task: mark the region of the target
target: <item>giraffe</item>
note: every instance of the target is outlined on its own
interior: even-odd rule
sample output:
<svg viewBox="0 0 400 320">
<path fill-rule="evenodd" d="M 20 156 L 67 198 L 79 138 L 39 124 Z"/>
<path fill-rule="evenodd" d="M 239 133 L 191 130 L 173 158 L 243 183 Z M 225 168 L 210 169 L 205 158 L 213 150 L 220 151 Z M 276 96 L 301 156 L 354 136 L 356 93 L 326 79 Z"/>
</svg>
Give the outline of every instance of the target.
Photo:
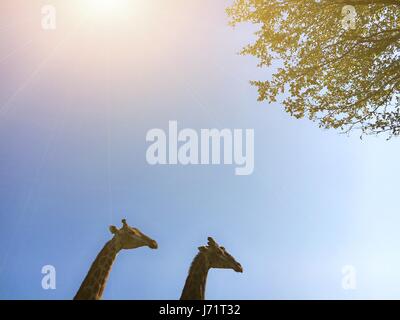
<svg viewBox="0 0 400 320">
<path fill-rule="evenodd" d="M 194 259 L 191 265 L 180 300 L 205 300 L 205 293 L 208 271 L 213 268 L 224 269 L 233 269 L 234 271 L 242 273 L 243 269 L 240 263 L 239 263 L 226 251 L 224 247 L 220 247 L 212 237 L 208 237 L 208 245 L 199 247 L 199 252 Z"/>
<path fill-rule="evenodd" d="M 102 297 L 106 283 L 114 261 L 119 251 L 123 249 L 135 249 L 140 247 L 147 246 L 152 249 L 157 249 L 158 245 L 156 241 L 150 238 L 137 229 L 129 226 L 124 218 L 122 221 L 123 226 L 119 229 L 115 226 L 110 226 L 109 228 L 110 232 L 114 235 L 112 239 L 107 242 L 92 264 L 86 276 L 74 298 L 74 300 L 100 300 Z"/>
</svg>

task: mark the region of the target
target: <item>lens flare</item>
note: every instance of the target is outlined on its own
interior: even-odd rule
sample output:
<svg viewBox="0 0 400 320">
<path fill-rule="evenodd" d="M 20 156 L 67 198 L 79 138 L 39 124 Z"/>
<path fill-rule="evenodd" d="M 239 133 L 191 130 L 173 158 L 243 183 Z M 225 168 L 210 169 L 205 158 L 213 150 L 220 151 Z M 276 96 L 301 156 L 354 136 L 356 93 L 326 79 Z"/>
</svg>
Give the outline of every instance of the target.
<svg viewBox="0 0 400 320">
<path fill-rule="evenodd" d="M 87 12 L 89 15 L 94 16 L 99 18 L 116 17 L 123 15 L 128 11 L 132 9 L 133 5 L 132 4 L 136 1 L 122 0 L 84 0 L 82 2 L 83 10 Z"/>
</svg>

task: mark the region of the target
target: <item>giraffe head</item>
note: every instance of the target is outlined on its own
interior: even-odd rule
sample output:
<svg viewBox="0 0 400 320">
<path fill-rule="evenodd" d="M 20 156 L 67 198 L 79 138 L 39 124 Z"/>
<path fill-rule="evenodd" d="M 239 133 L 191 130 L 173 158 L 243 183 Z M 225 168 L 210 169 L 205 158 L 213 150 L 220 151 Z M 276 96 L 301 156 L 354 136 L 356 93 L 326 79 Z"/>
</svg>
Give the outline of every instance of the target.
<svg viewBox="0 0 400 320">
<path fill-rule="evenodd" d="M 115 226 L 110 226 L 110 230 L 114 237 L 118 242 L 121 246 L 122 249 L 133 249 L 145 246 L 147 246 L 152 249 L 157 249 L 158 247 L 157 242 L 144 234 L 139 230 L 128 225 L 124 218 L 122 221 L 123 226 L 119 229 Z"/>
<path fill-rule="evenodd" d="M 227 269 L 233 269 L 234 271 L 242 273 L 243 269 L 240 263 L 236 261 L 234 257 L 227 252 L 225 248 L 218 245 L 212 237 L 208 237 L 208 245 L 199 247 L 199 251 L 205 255 L 207 259 L 210 268 Z"/>
</svg>

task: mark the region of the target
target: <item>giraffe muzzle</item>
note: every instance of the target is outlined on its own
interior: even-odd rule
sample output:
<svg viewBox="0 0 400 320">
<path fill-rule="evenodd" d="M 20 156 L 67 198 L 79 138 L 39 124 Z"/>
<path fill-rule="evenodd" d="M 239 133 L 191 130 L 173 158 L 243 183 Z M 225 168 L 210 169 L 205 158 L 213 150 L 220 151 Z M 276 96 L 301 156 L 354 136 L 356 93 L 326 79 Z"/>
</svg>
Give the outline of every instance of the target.
<svg viewBox="0 0 400 320">
<path fill-rule="evenodd" d="M 158 249 L 158 243 L 154 240 L 149 241 L 149 245 L 148 243 L 149 248 L 154 249 Z"/>
<path fill-rule="evenodd" d="M 234 269 L 234 271 L 241 273 L 243 273 L 243 267 L 241 265 L 237 265 Z"/>
</svg>

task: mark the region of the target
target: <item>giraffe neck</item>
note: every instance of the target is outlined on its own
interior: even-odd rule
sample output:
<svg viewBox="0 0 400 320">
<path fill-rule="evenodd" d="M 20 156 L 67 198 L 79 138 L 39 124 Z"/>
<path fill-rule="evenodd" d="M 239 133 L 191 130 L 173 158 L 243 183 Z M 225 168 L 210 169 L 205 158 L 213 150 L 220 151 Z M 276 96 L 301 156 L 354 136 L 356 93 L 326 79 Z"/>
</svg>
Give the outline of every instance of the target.
<svg viewBox="0 0 400 320">
<path fill-rule="evenodd" d="M 90 269 L 75 297 L 74 296 L 74 300 L 98 300 L 102 298 L 103 293 L 108 277 L 117 254 L 121 249 L 121 247 L 114 237 L 112 240 L 108 241 L 100 252 L 97 256 L 95 260 L 92 264 Z"/>
<path fill-rule="evenodd" d="M 197 255 L 193 261 L 189 271 L 188 277 L 187 277 L 183 291 L 180 300 L 205 300 L 205 291 L 208 272 L 210 268 L 209 268 L 206 256 L 201 252 L 197 254 Z"/>
</svg>

